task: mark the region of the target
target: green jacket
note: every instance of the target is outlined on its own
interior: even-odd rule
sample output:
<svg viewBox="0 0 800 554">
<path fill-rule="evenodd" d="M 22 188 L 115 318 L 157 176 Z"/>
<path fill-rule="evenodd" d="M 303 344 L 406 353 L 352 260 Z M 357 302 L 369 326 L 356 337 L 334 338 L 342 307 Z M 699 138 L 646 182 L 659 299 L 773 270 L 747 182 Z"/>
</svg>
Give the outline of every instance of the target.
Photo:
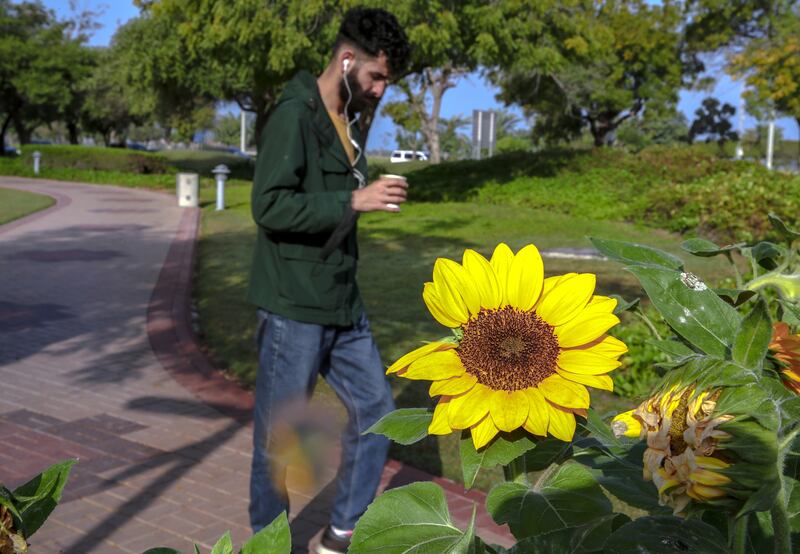
<svg viewBox="0 0 800 554">
<path fill-rule="evenodd" d="M 249 291 L 249 300 L 259 307 L 282 316 L 304 322 L 345 327 L 356 323 L 364 308 L 356 282 L 356 263 L 358 256 L 355 226 L 337 248 L 325 260 L 321 260 L 321 250 L 335 228 L 350 212 L 351 193 L 358 185 L 347 156 L 319 93 L 315 77 L 303 70 L 290 81 L 262 133 L 252 192 L 252 215 L 258 227 Z M 362 155 L 356 167 L 362 174 L 367 175 L 366 161 Z M 358 129 L 353 125 L 353 137 L 361 143 Z"/>
</svg>

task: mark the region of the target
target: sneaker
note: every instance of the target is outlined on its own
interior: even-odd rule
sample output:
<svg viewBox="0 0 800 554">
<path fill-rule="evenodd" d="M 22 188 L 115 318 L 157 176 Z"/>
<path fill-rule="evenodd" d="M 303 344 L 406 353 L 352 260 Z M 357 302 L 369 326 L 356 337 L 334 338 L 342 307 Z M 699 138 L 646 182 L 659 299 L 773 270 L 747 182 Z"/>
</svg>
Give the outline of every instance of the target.
<svg viewBox="0 0 800 554">
<path fill-rule="evenodd" d="M 353 531 L 349 531 L 342 535 L 334 531 L 329 524 L 326 528 L 321 538 L 320 543 L 317 548 L 317 554 L 345 554 L 350 546 L 350 538 Z"/>
</svg>

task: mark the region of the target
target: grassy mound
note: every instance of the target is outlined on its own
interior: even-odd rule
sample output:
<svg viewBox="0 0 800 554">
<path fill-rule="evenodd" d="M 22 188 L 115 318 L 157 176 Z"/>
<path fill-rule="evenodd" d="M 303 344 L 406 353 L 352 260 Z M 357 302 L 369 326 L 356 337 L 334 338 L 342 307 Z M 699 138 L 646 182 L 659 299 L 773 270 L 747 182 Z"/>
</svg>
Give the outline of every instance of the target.
<svg viewBox="0 0 800 554">
<path fill-rule="evenodd" d="M 94 170 L 103 171 L 118 171 L 137 174 L 156 174 L 175 173 L 169 162 L 162 154 L 115 148 L 91 147 L 70 145 L 27 145 L 22 148 L 22 163 L 29 167 L 33 165 L 32 156 L 34 151 L 39 151 L 42 155 L 41 163 L 43 167 L 59 169 Z"/>
</svg>

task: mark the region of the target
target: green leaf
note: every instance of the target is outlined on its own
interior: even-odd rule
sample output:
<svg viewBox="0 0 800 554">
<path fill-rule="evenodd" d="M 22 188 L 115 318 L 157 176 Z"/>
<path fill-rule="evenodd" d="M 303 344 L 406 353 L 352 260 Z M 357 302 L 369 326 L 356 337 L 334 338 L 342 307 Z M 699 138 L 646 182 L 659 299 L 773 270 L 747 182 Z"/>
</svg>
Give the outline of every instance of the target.
<svg viewBox="0 0 800 554">
<path fill-rule="evenodd" d="M 711 257 L 738 249 L 744 245 L 744 243 L 740 243 L 721 247 L 710 241 L 702 238 L 693 238 L 685 241 L 681 244 L 682 249 L 694 255 L 702 257 Z"/>
<path fill-rule="evenodd" d="M 29 539 L 41 526 L 55 508 L 60 500 L 63 489 L 68 479 L 69 473 L 76 460 L 66 460 L 53 465 L 29 481 L 13 491 L 16 506 L 24 528 L 24 536 Z"/>
<path fill-rule="evenodd" d="M 350 554 L 381 552 L 383 554 L 411 554 L 455 552 L 454 547 L 460 544 L 464 533 L 454 525 L 451 519 L 443 490 L 438 485 L 428 482 L 420 482 L 384 492 L 369 507 L 366 512 L 358 521 L 351 540 Z"/>
<path fill-rule="evenodd" d="M 784 300 L 780 300 L 779 302 L 784 311 L 785 315 L 789 315 L 790 317 L 784 319 L 793 319 L 800 324 L 800 306 L 794 303 Z"/>
<path fill-rule="evenodd" d="M 596 520 L 586 525 L 558 530 L 553 532 L 526 538 L 518 543 L 508 551 L 508 554 L 587 554 L 600 551 L 604 543 L 615 527 L 617 521 L 621 520 L 620 525 L 630 521 L 628 517 L 621 514 L 614 514 Z"/>
<path fill-rule="evenodd" d="M 765 302 L 762 298 L 754 307 L 752 311 L 743 319 L 732 348 L 732 356 L 733 360 L 745 367 L 761 369 L 766 355 L 772 334 L 772 322 Z"/>
<path fill-rule="evenodd" d="M 626 268 L 638 278 L 653 303 L 670 326 L 687 341 L 708 354 L 724 358 L 738 330 L 740 318 L 736 310 L 722 300 L 701 281 L 691 274 L 655 267 L 634 266 Z"/>
<path fill-rule="evenodd" d="M 730 288 L 714 288 L 713 291 L 725 301 L 732 306 L 737 307 L 756 295 L 755 291 Z"/>
<path fill-rule="evenodd" d="M 694 355 L 698 354 L 697 353 L 680 341 L 667 339 L 668 340 L 647 340 L 646 342 L 654 346 L 661 351 L 667 354 L 674 359 L 679 359 Z"/>
<path fill-rule="evenodd" d="M 650 516 L 637 519 L 622 526 L 613 533 L 605 543 L 604 552 L 610 554 L 629 554 L 633 552 L 644 554 L 696 553 L 709 554 L 728 554 L 727 542 L 714 527 L 695 519 L 688 520 L 672 516 Z"/>
<path fill-rule="evenodd" d="M 230 531 L 226 531 L 226 532 L 217 542 L 212 549 L 211 554 L 232 554 L 233 550 L 232 539 L 231 541 Z"/>
<path fill-rule="evenodd" d="M 602 239 L 591 237 L 590 240 L 599 251 L 610 259 L 629 265 L 660 267 L 675 270 L 680 270 L 684 267 L 682 260 L 673 255 L 658 249 L 639 244 L 607 239 Z"/>
<path fill-rule="evenodd" d="M 572 453 L 572 444 L 553 438 L 547 438 L 539 441 L 533 449 L 528 451 L 525 455 L 526 470 L 529 472 L 541 471 L 547 469 L 551 464 L 558 463 L 570 457 Z"/>
<path fill-rule="evenodd" d="M 432 420 L 433 413 L 424 408 L 406 408 L 396 410 L 386 415 L 363 433 L 370 433 L 381 434 L 402 445 L 410 445 L 428 436 L 428 428 Z"/>
<path fill-rule="evenodd" d="M 772 270 L 778 267 L 780 258 L 782 258 L 786 253 L 786 249 L 771 242 L 761 241 L 750 249 L 750 254 L 755 261 L 762 267 L 768 270 Z"/>
<path fill-rule="evenodd" d="M 479 452 L 475 450 L 469 430 L 462 432 L 459 447 L 465 488 L 471 488 L 480 469 L 489 469 L 499 465 L 505 465 L 537 446 L 537 441 L 528 433 L 521 429 L 510 433 L 501 433 L 491 442 Z"/>
<path fill-rule="evenodd" d="M 259 554 L 267 552 L 271 554 L 290 554 L 291 550 L 291 534 L 287 517 L 286 512 L 281 512 L 272 522 L 250 538 L 241 548 L 240 554 Z"/>
<path fill-rule="evenodd" d="M 166 547 L 157 547 L 146 550 L 143 554 L 183 554 L 182 551 Z"/>
<path fill-rule="evenodd" d="M 800 234 L 788 228 L 781 218 L 774 213 L 769 213 L 768 218 L 773 227 L 777 231 L 788 241 L 791 242 L 799 238 L 800 238 Z"/>
<path fill-rule="evenodd" d="M 635 308 L 639 305 L 640 301 L 638 297 L 630 301 L 625 300 L 622 296 L 613 294 L 609 296 L 617 300 L 617 305 L 613 311 L 614 315 L 619 315 L 625 311 L 629 311 Z"/>
<path fill-rule="evenodd" d="M 553 466 L 542 474 L 532 487 L 516 483 L 503 483 L 493 488 L 487 498 L 486 505 L 489 512 L 498 524 L 508 523 L 514 536 L 518 539 L 545 534 L 556 530 L 580 526 L 611 513 L 611 505 L 589 470 L 575 462 L 568 462 L 560 466 Z"/>
</svg>

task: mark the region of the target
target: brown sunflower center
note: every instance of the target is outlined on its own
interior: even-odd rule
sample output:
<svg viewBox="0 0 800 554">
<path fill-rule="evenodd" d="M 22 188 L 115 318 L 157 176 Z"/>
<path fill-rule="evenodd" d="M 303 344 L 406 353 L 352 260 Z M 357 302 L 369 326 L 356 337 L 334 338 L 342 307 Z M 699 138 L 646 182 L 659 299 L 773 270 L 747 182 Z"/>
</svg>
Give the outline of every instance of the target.
<svg viewBox="0 0 800 554">
<path fill-rule="evenodd" d="M 463 326 L 463 337 L 456 351 L 468 373 L 474 375 L 480 383 L 494 390 L 520 390 L 534 386 L 555 373 L 556 363 L 559 353 L 559 344 L 552 327 L 533 312 L 528 312 L 507 306 L 499 309 L 482 309 L 478 315 Z"/>
<path fill-rule="evenodd" d="M 673 410 L 670 428 L 668 432 L 670 436 L 670 447 L 672 455 L 678 455 L 684 452 L 687 447 L 684 437 L 684 431 L 688 428 L 687 419 L 689 399 L 692 392 L 691 388 L 683 392 L 677 407 Z"/>
</svg>

